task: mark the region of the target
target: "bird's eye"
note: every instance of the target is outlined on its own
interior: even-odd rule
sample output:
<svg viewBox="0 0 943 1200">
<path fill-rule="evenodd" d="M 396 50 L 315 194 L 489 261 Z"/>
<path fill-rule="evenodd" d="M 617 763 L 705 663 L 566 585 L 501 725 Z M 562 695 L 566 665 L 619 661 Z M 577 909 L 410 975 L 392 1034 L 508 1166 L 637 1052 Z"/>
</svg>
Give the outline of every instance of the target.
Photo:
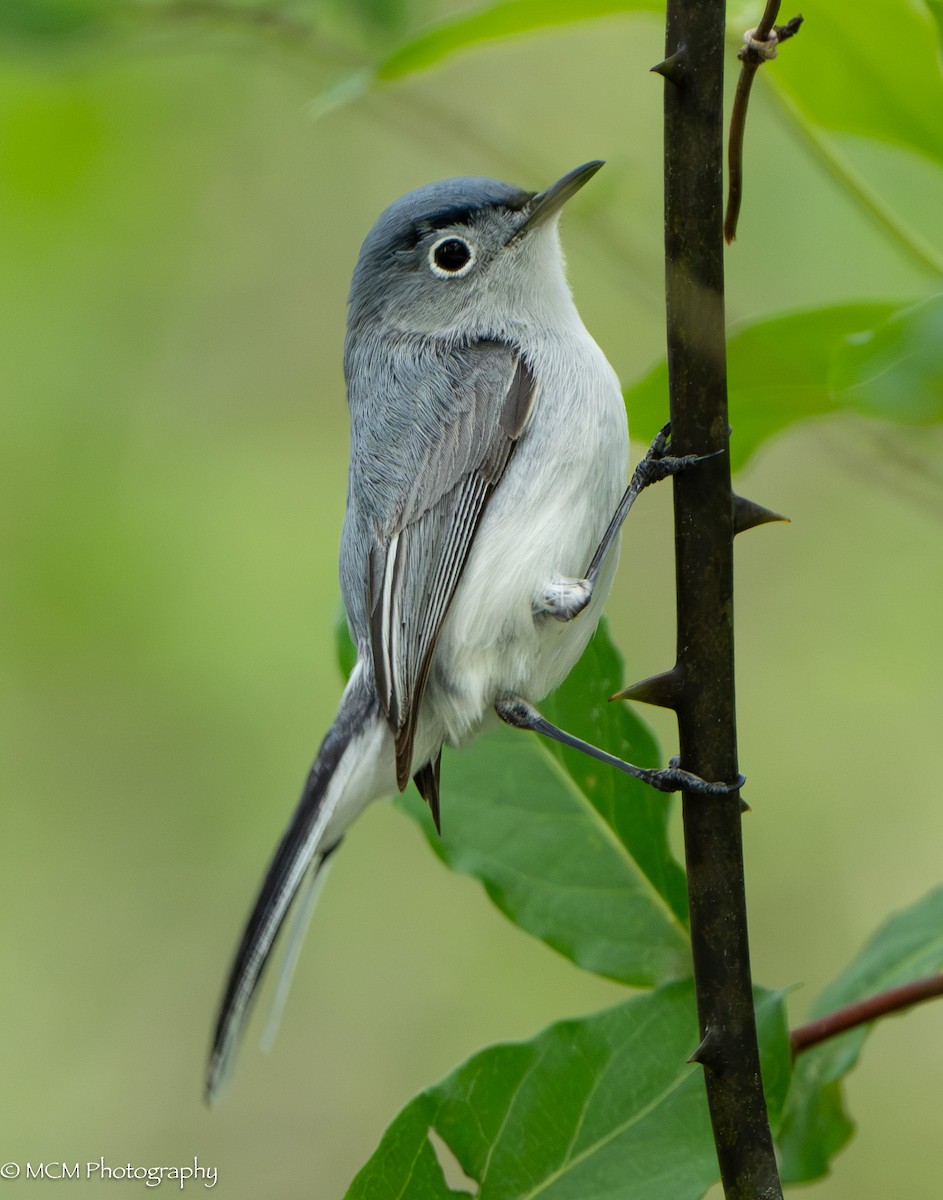
<svg viewBox="0 0 943 1200">
<path fill-rule="evenodd" d="M 456 277 L 466 274 L 471 268 L 474 258 L 472 246 L 462 238 L 450 236 L 439 240 L 430 248 L 429 259 L 430 266 L 434 273 L 440 277 Z"/>
</svg>

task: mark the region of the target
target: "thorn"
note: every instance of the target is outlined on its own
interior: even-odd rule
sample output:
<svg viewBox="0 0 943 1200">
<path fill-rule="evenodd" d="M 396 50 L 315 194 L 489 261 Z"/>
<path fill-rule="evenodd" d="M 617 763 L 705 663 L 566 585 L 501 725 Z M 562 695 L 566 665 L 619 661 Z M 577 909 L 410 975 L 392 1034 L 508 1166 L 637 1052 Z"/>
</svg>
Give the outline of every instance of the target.
<svg viewBox="0 0 943 1200">
<path fill-rule="evenodd" d="M 668 671 L 646 678 L 615 693 L 609 700 L 630 700 L 670 709 L 676 709 L 680 698 L 681 688 L 681 674 L 677 666 Z"/>
<path fill-rule="evenodd" d="M 651 68 L 651 72 L 659 74 L 677 86 L 681 85 L 685 79 L 686 57 L 686 47 L 682 44 L 676 52 Z"/>
<path fill-rule="evenodd" d="M 740 796 L 740 809 L 741 815 L 752 812 L 752 807 Z"/>
<path fill-rule="evenodd" d="M 735 494 L 733 498 L 734 535 L 763 524 L 771 522 L 784 522 L 789 523 L 790 519 L 743 497 Z"/>
<path fill-rule="evenodd" d="M 708 1029 L 699 1044 L 686 1061 L 690 1064 L 698 1063 L 705 1066 L 709 1066 L 715 1041 L 715 1036 L 712 1029 Z"/>
</svg>

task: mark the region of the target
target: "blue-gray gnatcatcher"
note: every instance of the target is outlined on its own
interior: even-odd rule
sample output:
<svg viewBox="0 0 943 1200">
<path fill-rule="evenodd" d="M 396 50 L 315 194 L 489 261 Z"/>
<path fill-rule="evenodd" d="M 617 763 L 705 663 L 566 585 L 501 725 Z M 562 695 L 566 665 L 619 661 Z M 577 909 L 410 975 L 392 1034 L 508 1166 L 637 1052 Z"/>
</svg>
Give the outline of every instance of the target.
<svg viewBox="0 0 943 1200">
<path fill-rule="evenodd" d="M 363 807 L 414 780 L 438 823 L 440 750 L 469 741 L 494 711 L 507 722 L 564 740 L 661 788 L 727 791 L 676 769 L 649 772 L 621 762 L 553 727 L 532 706 L 561 682 L 580 656 L 599 620 L 617 562 L 620 524 L 640 487 L 692 460 L 671 459 L 658 442 L 624 492 L 629 446 L 625 410 L 617 376 L 579 318 L 565 279 L 557 228 L 561 207 L 603 164 L 595 161 L 575 169 L 538 194 L 485 178 L 457 178 L 425 186 L 398 199 L 383 212 L 363 243 L 351 285 L 345 361 L 351 419 L 351 459 L 340 565 L 342 593 L 358 656 L 335 721 L 318 752 L 295 813 L 272 861 L 237 952 L 219 1012 L 207 1078 L 207 1097 L 213 1099 L 222 1084 L 274 939 L 302 882 L 312 880 Z"/>
</svg>

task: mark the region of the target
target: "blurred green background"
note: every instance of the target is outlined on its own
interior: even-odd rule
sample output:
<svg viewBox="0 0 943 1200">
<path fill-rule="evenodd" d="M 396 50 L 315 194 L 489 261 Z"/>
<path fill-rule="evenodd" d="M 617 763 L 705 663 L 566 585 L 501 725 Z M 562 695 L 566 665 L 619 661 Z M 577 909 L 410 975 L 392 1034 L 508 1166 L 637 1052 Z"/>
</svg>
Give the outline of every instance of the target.
<svg viewBox="0 0 943 1200">
<path fill-rule="evenodd" d="M 347 284 L 361 239 L 384 203 L 417 184 L 452 174 L 489 173 L 535 189 L 592 156 L 610 163 L 568 212 L 564 232 L 574 289 L 585 320 L 627 383 L 662 355 L 661 82 L 647 71 L 662 55 L 659 20 L 612 18 L 488 47 L 314 121 L 308 104 L 331 80 L 318 55 L 269 30 L 192 19 L 142 17 L 106 41 L 6 37 L 0 74 L 0 521 L 2 528 L 2 887 L 0 1041 L 2 1160 L 217 1167 L 219 1196 L 339 1197 L 403 1102 L 486 1042 L 530 1035 L 551 1019 L 597 1008 L 622 995 L 511 928 L 470 881 L 449 875 L 400 813 L 378 804 L 359 822 L 332 870 L 273 1053 L 257 1052 L 257 1018 L 227 1100 L 211 1113 L 200 1100 L 210 1020 L 240 924 L 341 690 L 332 645 L 347 450 L 341 354 Z M 943 813 L 934 767 L 940 733 L 939 613 L 943 568 L 939 437 L 830 418 L 770 443 L 741 476 L 739 490 L 793 518 L 738 542 L 738 658 L 742 761 L 753 811 L 745 823 L 755 976 L 770 987 L 802 984 L 790 1002 L 796 1021 L 882 918 L 940 881 Z M 866 295 L 898 300 L 925 294 L 931 281 L 877 232 L 790 136 L 759 81 L 750 120 L 745 212 L 727 267 L 731 319 Z M 939 1195 L 940 1010 L 929 1007 L 879 1028 L 848 1088 L 861 1133 L 810 1197 Z M 674 646 L 669 488 L 634 511 L 608 614 L 632 679 L 669 666 Z M 845 140 L 845 150 L 927 231 L 937 223 L 943 200 L 916 159 Z M 5 1189 L 101 1191 L 100 1182 L 46 1184 L 20 1178 Z M 369 40 L 353 16 L 337 18 L 337 44 Z M 776 69 L 801 70 L 801 38 Z M 671 754 L 671 725 L 649 714 Z M 411 21 L 447 10 L 430 2 Z"/>
</svg>

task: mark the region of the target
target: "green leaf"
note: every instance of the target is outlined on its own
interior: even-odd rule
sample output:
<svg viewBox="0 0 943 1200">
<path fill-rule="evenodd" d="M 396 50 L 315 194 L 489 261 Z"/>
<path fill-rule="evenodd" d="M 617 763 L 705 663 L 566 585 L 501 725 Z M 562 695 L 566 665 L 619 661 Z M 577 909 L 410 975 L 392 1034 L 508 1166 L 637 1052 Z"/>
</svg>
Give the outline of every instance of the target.
<svg viewBox="0 0 943 1200">
<path fill-rule="evenodd" d="M 835 359 L 844 349 L 845 338 L 855 339 L 889 319 L 899 308 L 897 304 L 874 302 L 823 307 L 780 316 L 734 328 L 728 342 L 728 379 L 731 426 L 731 466 L 739 469 L 763 441 L 800 420 L 851 407 L 875 416 L 874 388 L 866 394 L 851 387 L 836 387 Z M 645 438 L 653 436 L 667 418 L 667 366 L 663 361 L 638 383 L 626 391 L 625 398 L 633 431 Z M 892 402 L 887 402 L 881 415 L 889 419 L 908 419 Z M 844 376 L 847 383 L 854 382 L 850 375 Z"/>
<path fill-rule="evenodd" d="M 562 765 L 624 845 L 631 847 L 637 863 L 680 920 L 687 923 L 687 891 L 684 871 L 668 850 L 668 821 L 675 800 L 571 748 L 549 740 L 544 747 L 561 761 Z M 635 765 L 660 765 L 660 750 L 652 733 L 627 703 L 608 699 L 625 684 L 623 660 L 610 639 L 605 620 L 564 684 L 542 703 L 541 712 L 555 724 Z"/>
<path fill-rule="evenodd" d="M 446 1144 L 467 1178 L 478 1183 L 478 1200 L 614 1200 L 619 1197 L 643 1197 L 647 1200 L 697 1200 L 716 1179 L 718 1173 L 701 1071 L 686 1062 L 698 1040 L 692 984 L 686 980 L 585 1018 L 554 1024 L 529 1041 L 493 1047 L 480 1052 L 440 1083 L 418 1095 L 399 1115 L 347 1193 L 347 1200 L 438 1200 L 468 1193 L 449 1191 L 428 1135 L 433 1131 Z M 788 1076 L 789 1053 L 781 995 L 757 993 L 757 1009 L 764 1049 L 764 1074 L 780 1082 Z M 781 1088 L 769 1095 L 774 1118 Z"/>
<path fill-rule="evenodd" d="M 843 338 L 833 363 L 831 387 L 845 405 L 867 415 L 916 424 L 943 421 L 943 297 L 942 293 L 922 303 L 897 311 L 875 327 Z"/>
<path fill-rule="evenodd" d="M 753 989 L 754 1005 L 764 1090 L 770 1127 L 775 1135 L 779 1128 L 792 1077 L 793 1063 L 785 998 L 788 993 L 784 990 L 773 991 L 754 985 Z"/>
<path fill-rule="evenodd" d="M 541 31 L 547 28 L 609 15 L 642 11 L 662 13 L 665 6 L 657 0 L 588 0 L 578 5 L 569 0 L 505 0 L 446 18 L 424 30 L 398 47 L 376 67 L 376 79 L 389 81 L 426 69 L 450 55 L 491 40 Z"/>
<path fill-rule="evenodd" d="M 690 972 L 681 871 L 669 852 L 666 826 L 667 799 L 615 770 L 579 755 L 570 774 L 571 756 L 561 756 L 547 740 L 527 732 L 504 728 L 484 735 L 466 750 L 444 756 L 442 770 L 442 838 L 437 835 L 426 805 L 411 790 L 398 801 L 420 823 L 434 850 L 453 869 L 478 878 L 495 904 L 514 922 L 587 970 L 630 984 L 647 987 Z M 605 699 L 619 682 L 618 658 L 601 626 L 591 644 L 588 661 L 571 675 L 546 713 L 585 711 L 577 730 L 604 748 L 630 752 L 639 766 L 656 765 L 655 741 L 625 704 L 606 706 Z M 593 673 L 600 664 L 606 665 L 600 676 Z"/>
<path fill-rule="evenodd" d="M 662 13 L 665 5 L 657 0 L 588 0 L 578 7 L 569 0 L 502 0 L 498 2 L 443 18 L 404 41 L 372 69 L 354 71 L 344 76 L 312 101 L 309 110 L 315 120 L 360 98 L 378 83 L 391 82 L 430 68 L 452 55 L 503 38 L 538 33 L 548 28 L 580 22 L 599 17 L 640 12 Z"/>
<path fill-rule="evenodd" d="M 497 906 L 514 921 L 586 969 L 641 987 L 689 973 L 685 873 L 669 851 L 667 826 L 671 799 L 573 750 L 519 731 L 503 729 L 483 737 L 469 750 L 446 756 L 443 772 L 443 837 L 439 837 L 425 804 L 412 792 L 398 801 L 420 824 L 436 853 L 454 869 L 478 877 Z M 622 663 L 603 622 L 566 682 L 542 707 L 550 720 L 640 766 L 658 765 L 658 747 L 649 730 L 624 703 L 609 704 L 607 698 L 622 685 Z M 357 658 L 341 605 L 335 620 L 335 644 L 340 668 L 346 679 Z M 623 911 L 611 913 L 615 901 Z"/>
<path fill-rule="evenodd" d="M 855 1028 L 801 1054 L 795 1065 L 779 1137 L 784 1182 L 797 1182 L 817 1179 L 828 1172 L 830 1158 L 851 1138 L 854 1128 L 842 1105 L 841 1080 L 855 1065 L 874 1022 Z M 818 999 L 811 1013 L 812 1019 L 825 1016 L 847 1005 L 940 970 L 943 965 L 943 887 L 938 888 L 907 909 L 895 914 L 874 934 L 851 964 Z"/>
<path fill-rule="evenodd" d="M 824 127 L 908 147 L 943 163 L 943 80 L 934 25 L 926 9 L 907 0 L 865 0 L 851 12 L 843 0 L 819 0 L 798 37 L 783 48 L 774 67 L 763 69 L 768 82 L 788 95 L 807 121 Z"/>
<path fill-rule="evenodd" d="M 339 602 L 336 610 L 334 624 L 334 636 L 335 652 L 339 668 L 345 681 L 348 679 L 357 661 L 357 649 L 351 636 L 343 603 Z"/>
</svg>

